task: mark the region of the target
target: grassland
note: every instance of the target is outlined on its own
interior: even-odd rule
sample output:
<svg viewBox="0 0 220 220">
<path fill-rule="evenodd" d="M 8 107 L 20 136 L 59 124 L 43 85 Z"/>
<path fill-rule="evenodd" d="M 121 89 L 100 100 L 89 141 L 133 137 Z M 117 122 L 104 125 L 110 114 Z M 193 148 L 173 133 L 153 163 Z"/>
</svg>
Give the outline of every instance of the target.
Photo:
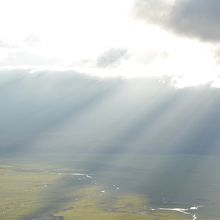
<svg viewBox="0 0 220 220">
<path fill-rule="evenodd" d="M 50 219 L 50 216 L 60 216 L 65 220 L 119 220 L 123 219 L 130 220 L 184 220 L 191 219 L 191 216 L 186 216 L 178 213 L 158 211 L 154 212 L 151 210 L 150 201 L 141 195 L 129 193 L 123 194 L 117 192 L 117 190 L 113 191 L 103 191 L 104 186 L 91 184 L 91 183 L 87 181 L 82 182 L 79 177 L 70 175 L 69 171 L 63 172 L 62 175 L 53 169 L 45 168 L 36 169 L 24 167 L 14 166 L 13 167 L 0 165 L 0 220 L 9 220 L 38 219 L 36 220 Z"/>
<path fill-rule="evenodd" d="M 12 220 L 21 219 L 29 215 L 42 206 L 42 202 L 43 194 L 47 186 L 53 183 L 57 179 L 57 175 L 48 174 L 40 172 L 34 172 L 18 171 L 14 168 L 6 166 L 0 166 L 0 219 L 8 220 Z"/>
<path fill-rule="evenodd" d="M 83 190 L 79 195 L 81 198 L 80 200 L 72 204 L 72 208 L 57 213 L 58 216 L 63 216 L 65 220 L 70 220 L 74 219 L 81 220 L 103 220 L 101 219 L 110 220 L 124 220 L 122 219 L 131 220 L 182 220 L 191 219 L 175 213 L 154 212 L 149 208 L 150 206 L 146 200 L 146 199 L 139 195 L 131 195 L 133 194 L 127 195 L 113 196 L 108 194 L 102 193 L 97 187 L 89 188 Z"/>
</svg>

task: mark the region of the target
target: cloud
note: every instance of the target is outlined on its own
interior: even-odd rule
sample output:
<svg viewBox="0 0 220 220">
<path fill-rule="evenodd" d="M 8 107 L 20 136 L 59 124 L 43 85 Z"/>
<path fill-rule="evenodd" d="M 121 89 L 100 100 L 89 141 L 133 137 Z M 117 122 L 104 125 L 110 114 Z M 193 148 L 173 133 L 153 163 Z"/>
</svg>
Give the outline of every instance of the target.
<svg viewBox="0 0 220 220">
<path fill-rule="evenodd" d="M 144 0 L 137 0 L 134 8 L 136 16 L 139 18 L 147 20 L 149 22 L 155 23 L 160 23 L 165 22 L 164 19 L 165 19 L 169 16 L 169 12 L 171 8 L 170 5 L 163 1 L 157 0 L 148 0 L 150 1 Z"/>
<path fill-rule="evenodd" d="M 27 45 L 33 47 L 31 46 L 35 46 L 38 45 L 41 41 L 40 42 L 40 37 L 38 35 L 34 34 L 31 34 L 24 39 L 24 43 L 27 44 Z"/>
<path fill-rule="evenodd" d="M 203 0 L 180 0 L 172 1 L 146 0 L 137 0 L 135 7 L 135 12 L 136 16 L 150 23 L 153 23 L 169 29 L 176 33 L 190 37 L 195 37 L 205 41 L 215 42 L 220 41 L 220 31 L 219 27 L 220 13 L 220 2 L 217 0 L 209 0 L 211 1 Z"/>
<path fill-rule="evenodd" d="M 9 52 L 4 60 L 0 61 L 0 66 L 8 66 L 6 65 L 13 66 L 33 66 L 48 65 L 52 65 L 56 63 L 58 61 L 55 59 L 43 57 L 39 54 L 27 50 L 23 50 L 17 49 L 13 51 L 11 51 Z"/>
<path fill-rule="evenodd" d="M 127 54 L 127 50 L 123 49 L 110 49 L 106 51 L 99 57 L 98 56 L 97 62 L 97 66 L 102 68 L 111 67 L 111 66 L 116 65 L 123 59 L 124 59 Z"/>
<path fill-rule="evenodd" d="M 15 47 L 11 45 L 3 40 L 0 40 L 0 48 L 12 48 Z"/>
</svg>

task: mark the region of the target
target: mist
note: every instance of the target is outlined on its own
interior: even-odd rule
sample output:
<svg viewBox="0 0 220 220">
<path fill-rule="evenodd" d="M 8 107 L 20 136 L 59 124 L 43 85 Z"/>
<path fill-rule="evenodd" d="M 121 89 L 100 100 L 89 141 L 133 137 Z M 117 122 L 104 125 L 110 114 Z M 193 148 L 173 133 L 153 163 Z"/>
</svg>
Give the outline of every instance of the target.
<svg viewBox="0 0 220 220">
<path fill-rule="evenodd" d="M 220 94 L 219 89 L 206 86 L 177 89 L 168 81 L 153 79 L 134 78 L 129 80 L 117 78 L 102 78 L 89 76 L 72 71 L 39 71 L 32 74 L 30 70 L 3 70 L 0 74 L 0 100 L 1 104 L 0 113 L 1 122 L 0 126 L 1 138 L 0 150 L 1 155 L 10 156 L 17 155 L 24 156 L 29 155 L 57 153 L 71 155 L 78 153 L 106 153 L 110 154 L 135 153 L 142 153 L 165 154 L 169 153 L 188 154 L 214 154 L 219 153 L 218 147 L 219 141 L 218 132 L 220 127 L 219 106 Z"/>
</svg>

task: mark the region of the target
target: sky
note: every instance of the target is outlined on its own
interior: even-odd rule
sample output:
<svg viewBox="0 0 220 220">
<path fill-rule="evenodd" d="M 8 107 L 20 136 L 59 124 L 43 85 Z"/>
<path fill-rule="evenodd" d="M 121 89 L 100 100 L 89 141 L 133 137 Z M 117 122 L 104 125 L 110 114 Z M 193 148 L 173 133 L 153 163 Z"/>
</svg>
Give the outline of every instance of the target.
<svg viewBox="0 0 220 220">
<path fill-rule="evenodd" d="M 220 69 L 220 45 L 219 16 L 220 2 L 215 0 L 108 0 L 8 0 L 0 0 L 0 69 L 23 69 L 28 68 L 35 72 L 43 69 L 66 70 L 71 70 L 86 74 L 102 77 L 120 77 L 124 78 L 143 77 L 170 78 L 177 87 L 194 86 L 208 84 L 214 87 L 220 87 L 219 73 Z"/>
</svg>

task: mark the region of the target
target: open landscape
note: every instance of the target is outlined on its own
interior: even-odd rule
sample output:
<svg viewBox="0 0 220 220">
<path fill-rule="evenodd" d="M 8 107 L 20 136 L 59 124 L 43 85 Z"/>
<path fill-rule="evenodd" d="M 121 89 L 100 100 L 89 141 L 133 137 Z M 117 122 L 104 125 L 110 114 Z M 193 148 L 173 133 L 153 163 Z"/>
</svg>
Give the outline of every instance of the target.
<svg viewBox="0 0 220 220">
<path fill-rule="evenodd" d="M 38 165 L 33 161 L 28 161 L 24 162 L 17 160 L 16 162 L 6 163 L 3 159 L 0 168 L 0 194 L 1 198 L 0 209 L 0 219 L 9 220 L 70 220 L 75 219 L 86 220 L 105 219 L 112 220 L 116 219 L 143 220 L 193 220 L 197 219 L 204 220 L 209 219 L 218 220 L 218 209 L 220 202 L 218 195 L 215 193 L 219 186 L 220 179 L 215 179 L 216 185 L 210 185 L 209 178 L 206 169 L 210 169 L 218 158 L 212 157 L 206 159 L 210 163 L 205 167 L 199 168 L 198 164 L 205 159 L 198 156 L 155 156 L 127 155 L 127 160 L 120 160 L 112 162 L 106 162 L 106 155 L 91 155 L 90 160 L 85 161 L 82 156 L 79 156 L 74 160 L 56 163 L 52 162 L 46 164 L 44 160 Z M 163 165 L 163 169 L 154 170 L 159 160 Z M 191 176 L 190 181 L 184 178 L 191 172 Z M 176 159 L 175 169 L 171 167 Z M 94 161 L 94 158 L 99 158 L 99 161 Z M 192 170 L 192 164 L 197 167 Z M 97 167 L 102 168 L 101 172 Z"/>
<path fill-rule="evenodd" d="M 105 191 L 104 186 L 96 184 L 90 178 L 85 175 L 78 173 L 71 173 L 70 170 L 59 170 L 52 168 L 28 168 L 24 166 L 16 166 L 0 165 L 0 172 L 1 177 L 0 188 L 0 194 L 1 198 L 0 207 L 0 219 L 9 220 L 21 219 L 30 220 L 63 220 L 80 219 L 85 220 L 106 219 L 111 220 L 115 219 L 142 220 L 154 220 L 159 219 L 164 220 L 168 219 L 173 220 L 184 220 L 191 219 L 191 216 L 187 216 L 169 211 L 153 211 L 148 198 L 140 194 L 118 193 L 117 188 Z M 90 182 L 86 178 L 91 180 Z"/>
<path fill-rule="evenodd" d="M 220 39 L 220 0 L 6 0 L 0 0 L 0 220 L 220 220 Z"/>
</svg>

